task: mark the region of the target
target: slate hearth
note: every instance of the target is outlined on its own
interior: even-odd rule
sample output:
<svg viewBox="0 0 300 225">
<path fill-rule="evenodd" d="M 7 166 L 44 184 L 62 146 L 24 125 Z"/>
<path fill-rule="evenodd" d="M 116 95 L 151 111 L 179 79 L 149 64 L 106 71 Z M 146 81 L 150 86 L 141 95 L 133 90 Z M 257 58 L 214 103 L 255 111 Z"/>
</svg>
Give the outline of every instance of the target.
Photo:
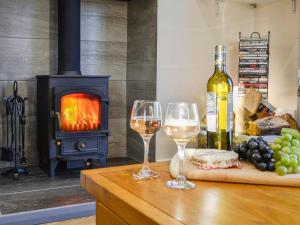
<svg viewBox="0 0 300 225">
<path fill-rule="evenodd" d="M 49 178 L 43 171 L 37 167 L 31 167 L 32 175 L 23 177 L 16 181 L 6 177 L 0 177 L 0 214 L 4 215 L 14 213 L 55 207 L 64 206 L 75 204 L 91 202 L 95 200 L 85 192 L 84 192 L 80 186 L 79 174 L 78 170 L 59 172 L 57 177 L 53 178 Z M 108 166 L 117 166 L 138 163 L 130 158 L 122 157 L 120 158 L 112 158 L 108 159 Z"/>
</svg>

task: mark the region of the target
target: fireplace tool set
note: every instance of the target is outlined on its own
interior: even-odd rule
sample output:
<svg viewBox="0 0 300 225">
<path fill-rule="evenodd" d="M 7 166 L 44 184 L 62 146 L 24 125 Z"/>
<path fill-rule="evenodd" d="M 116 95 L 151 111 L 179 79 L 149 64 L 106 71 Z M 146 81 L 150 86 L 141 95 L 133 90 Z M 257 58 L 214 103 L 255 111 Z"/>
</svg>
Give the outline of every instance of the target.
<svg viewBox="0 0 300 225">
<path fill-rule="evenodd" d="M 21 175 L 26 175 L 30 173 L 24 166 L 28 163 L 25 154 L 25 128 L 26 122 L 25 107 L 25 103 L 28 97 L 19 96 L 18 91 L 18 85 L 17 81 L 14 81 L 13 86 L 13 95 L 3 97 L 4 102 L 5 106 L 6 122 L 6 146 L 1 148 L 1 161 L 14 161 L 14 167 L 1 174 L 7 176 L 12 176 L 15 180 Z"/>
</svg>

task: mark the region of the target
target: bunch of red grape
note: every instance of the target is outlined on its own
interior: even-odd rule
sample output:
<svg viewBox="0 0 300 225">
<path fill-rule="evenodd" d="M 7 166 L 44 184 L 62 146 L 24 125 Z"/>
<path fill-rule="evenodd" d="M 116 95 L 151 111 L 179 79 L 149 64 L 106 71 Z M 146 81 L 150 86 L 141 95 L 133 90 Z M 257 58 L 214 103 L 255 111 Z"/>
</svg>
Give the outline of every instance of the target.
<svg viewBox="0 0 300 225">
<path fill-rule="evenodd" d="M 236 147 L 234 151 L 238 154 L 240 159 L 249 161 L 250 162 L 254 164 L 256 168 L 262 171 L 274 171 L 275 167 L 274 165 L 275 161 L 273 158 L 273 151 L 270 147 L 267 141 L 265 141 L 263 137 L 259 137 L 257 138 L 252 138 L 247 141 L 245 141 Z"/>
</svg>

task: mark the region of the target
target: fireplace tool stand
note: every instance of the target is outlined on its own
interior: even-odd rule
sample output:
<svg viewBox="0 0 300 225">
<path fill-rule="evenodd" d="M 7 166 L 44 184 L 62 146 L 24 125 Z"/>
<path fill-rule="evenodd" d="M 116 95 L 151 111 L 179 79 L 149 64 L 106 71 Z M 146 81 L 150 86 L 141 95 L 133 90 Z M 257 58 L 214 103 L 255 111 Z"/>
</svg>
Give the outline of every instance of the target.
<svg viewBox="0 0 300 225">
<path fill-rule="evenodd" d="M 13 86 L 13 96 L 8 96 L 3 98 L 5 105 L 6 109 L 7 125 L 6 130 L 7 128 L 7 146 L 4 148 L 2 148 L 2 160 L 10 161 L 14 161 L 14 167 L 2 173 L 2 175 L 11 177 L 16 180 L 21 175 L 29 175 L 30 171 L 24 166 L 28 163 L 25 154 L 25 127 L 26 123 L 25 106 L 25 102 L 27 99 L 27 97 L 22 97 L 18 95 L 18 85 L 17 81 L 14 81 Z"/>
</svg>

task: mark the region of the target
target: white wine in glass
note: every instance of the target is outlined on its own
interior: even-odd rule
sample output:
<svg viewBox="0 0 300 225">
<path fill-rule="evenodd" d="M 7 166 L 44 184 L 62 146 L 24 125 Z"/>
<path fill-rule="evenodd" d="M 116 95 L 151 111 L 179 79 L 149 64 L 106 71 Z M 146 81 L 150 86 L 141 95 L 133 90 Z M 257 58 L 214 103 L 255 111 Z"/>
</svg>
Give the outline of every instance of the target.
<svg viewBox="0 0 300 225">
<path fill-rule="evenodd" d="M 188 120 L 182 119 L 184 120 L 178 119 L 180 120 L 174 120 L 173 119 L 166 121 L 166 123 L 164 129 L 167 134 L 167 135 L 172 137 L 176 143 L 184 143 L 188 142 L 191 138 L 192 137 L 196 136 L 199 132 L 199 127 L 198 123 L 192 120 Z"/>
<path fill-rule="evenodd" d="M 144 117 L 146 118 L 137 116 L 131 119 L 130 124 L 131 128 L 141 135 L 142 137 L 151 136 L 156 133 L 160 129 L 161 125 L 161 121 L 162 120 L 149 117 L 150 118 Z"/>
<path fill-rule="evenodd" d="M 195 184 L 186 180 L 185 176 L 183 174 L 183 167 L 185 151 L 186 144 L 188 143 L 190 139 L 194 137 L 199 133 L 200 129 L 200 125 L 198 112 L 196 104 L 192 104 L 181 102 L 183 103 L 169 103 L 166 115 L 164 129 L 167 135 L 173 138 L 177 145 L 178 150 L 179 164 L 179 171 L 178 175 L 175 180 L 167 181 L 166 185 L 170 188 L 181 189 L 191 189 L 195 188 Z"/>
<path fill-rule="evenodd" d="M 143 140 L 144 144 L 144 161 L 143 165 L 141 169 L 138 173 L 133 173 L 133 177 L 138 180 L 145 180 L 153 178 L 156 178 L 160 175 L 149 167 L 148 154 L 149 156 L 149 144 L 152 137 L 161 127 L 161 108 L 160 103 L 156 101 L 144 100 L 136 100 L 132 109 L 131 117 L 130 122 L 130 127 L 138 133 L 139 133 Z"/>
</svg>

